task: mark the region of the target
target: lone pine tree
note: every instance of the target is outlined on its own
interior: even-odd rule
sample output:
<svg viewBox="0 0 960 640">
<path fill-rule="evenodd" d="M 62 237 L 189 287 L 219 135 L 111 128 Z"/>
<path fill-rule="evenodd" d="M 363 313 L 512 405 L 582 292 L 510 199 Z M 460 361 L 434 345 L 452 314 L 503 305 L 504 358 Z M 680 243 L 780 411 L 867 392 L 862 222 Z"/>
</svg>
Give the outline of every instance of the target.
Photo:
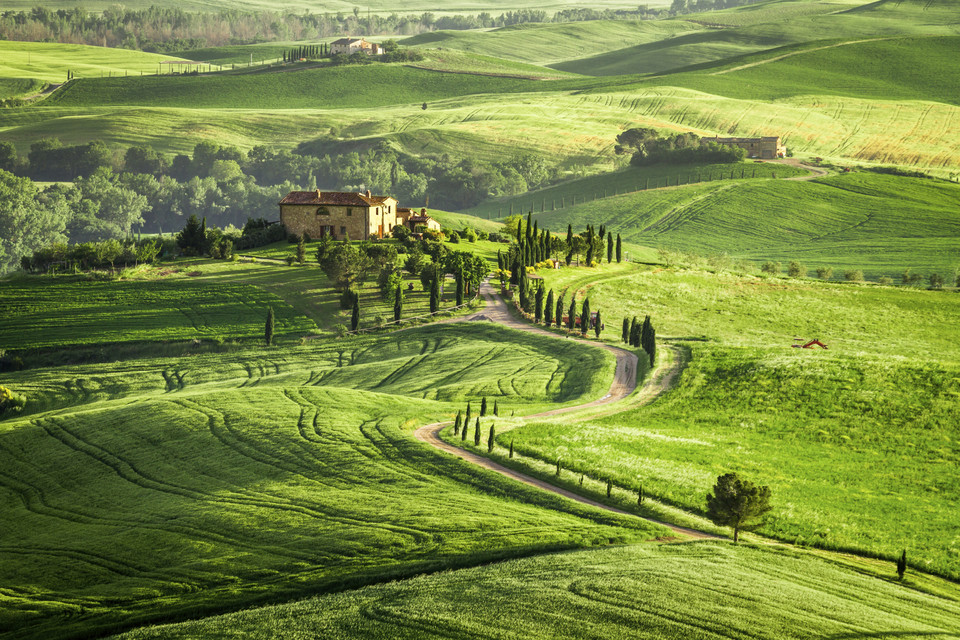
<svg viewBox="0 0 960 640">
<path fill-rule="evenodd" d="M 772 509 L 769 503 L 771 494 L 768 486 L 758 487 L 749 481 L 741 479 L 736 473 L 728 473 L 718 477 L 712 493 L 707 495 L 707 516 L 715 525 L 732 527 L 734 532 L 734 543 L 738 542 L 740 531 L 756 528 L 760 523 L 759 519 Z"/>
</svg>

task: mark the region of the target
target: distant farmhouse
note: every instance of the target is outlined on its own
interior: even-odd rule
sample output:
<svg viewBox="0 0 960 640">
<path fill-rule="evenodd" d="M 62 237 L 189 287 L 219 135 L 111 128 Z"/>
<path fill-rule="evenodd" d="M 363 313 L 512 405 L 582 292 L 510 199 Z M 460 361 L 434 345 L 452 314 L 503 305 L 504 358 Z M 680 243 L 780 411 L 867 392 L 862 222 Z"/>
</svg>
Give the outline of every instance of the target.
<svg viewBox="0 0 960 640">
<path fill-rule="evenodd" d="M 335 239 L 343 239 L 346 235 L 355 240 L 364 240 L 389 236 L 395 226 L 406 226 L 412 231 L 427 229 L 439 231 L 441 224 L 427 215 L 425 208 L 418 213 L 408 208 L 399 208 L 397 200 L 389 196 L 373 196 L 369 190 L 364 193 L 342 192 L 326 192 L 316 191 L 292 191 L 279 202 L 281 223 L 289 233 L 299 235 L 306 233 L 312 238 L 329 236 Z"/>
<path fill-rule="evenodd" d="M 751 158 L 770 159 L 782 158 L 786 156 L 786 147 L 782 145 L 781 140 L 779 136 L 768 136 L 756 138 L 736 137 L 725 137 L 727 138 L 715 137 L 712 138 L 706 137 L 702 140 L 716 142 L 720 144 L 742 148 L 747 152 L 747 156 Z"/>
<path fill-rule="evenodd" d="M 330 51 L 331 55 L 339 55 L 337 54 L 349 55 L 357 52 L 361 52 L 370 55 L 380 55 L 384 52 L 381 44 L 368 42 L 361 38 L 340 38 L 330 44 Z"/>
</svg>

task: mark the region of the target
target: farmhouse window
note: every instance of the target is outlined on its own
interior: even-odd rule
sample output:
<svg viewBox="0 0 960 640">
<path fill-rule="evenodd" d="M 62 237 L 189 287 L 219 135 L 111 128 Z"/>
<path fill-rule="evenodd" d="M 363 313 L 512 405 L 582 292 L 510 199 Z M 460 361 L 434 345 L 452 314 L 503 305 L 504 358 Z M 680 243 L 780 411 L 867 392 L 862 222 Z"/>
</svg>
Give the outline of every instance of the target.
<svg viewBox="0 0 960 640">
<path fill-rule="evenodd" d="M 319 215 L 328 216 L 330 215 L 330 211 L 325 207 L 319 207 L 317 210 L 316 215 L 321 216 Z"/>
<path fill-rule="evenodd" d="M 346 233 L 346 227 L 341 225 L 340 230 L 341 235 L 345 235 Z"/>
<path fill-rule="evenodd" d="M 346 215 L 348 216 L 352 216 L 352 208 L 347 208 L 346 211 Z"/>
</svg>

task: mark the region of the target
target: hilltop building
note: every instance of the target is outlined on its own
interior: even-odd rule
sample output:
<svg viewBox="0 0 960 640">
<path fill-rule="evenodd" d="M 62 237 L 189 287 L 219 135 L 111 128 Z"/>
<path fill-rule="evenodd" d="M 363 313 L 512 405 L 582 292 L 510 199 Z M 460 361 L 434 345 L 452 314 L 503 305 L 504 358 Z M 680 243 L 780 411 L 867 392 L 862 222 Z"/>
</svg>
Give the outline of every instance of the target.
<svg viewBox="0 0 960 640">
<path fill-rule="evenodd" d="M 361 52 L 370 55 L 380 55 L 384 52 L 381 44 L 368 42 L 361 38 L 351 38 L 347 37 L 336 40 L 330 44 L 330 51 L 331 55 L 339 55 L 337 54 L 349 55 L 357 52 Z"/>
<path fill-rule="evenodd" d="M 738 137 L 728 137 L 722 138 L 718 136 L 713 138 L 702 138 L 706 141 L 711 141 L 730 146 L 740 147 L 746 151 L 749 158 L 771 159 L 782 158 L 786 156 L 786 147 L 782 144 L 779 136 L 768 136 L 756 138 Z"/>
<path fill-rule="evenodd" d="M 364 193 L 342 192 L 324 192 L 318 189 L 314 191 L 292 191 L 279 202 L 281 223 L 290 234 L 301 235 L 306 232 L 312 239 L 328 236 L 339 241 L 347 236 L 355 240 L 363 240 L 388 237 L 396 225 L 405 226 L 414 231 L 421 228 L 440 231 L 440 223 L 428 216 L 424 208 L 418 213 L 411 209 L 398 207 L 398 201 L 391 196 L 373 196 L 369 190 Z"/>
</svg>

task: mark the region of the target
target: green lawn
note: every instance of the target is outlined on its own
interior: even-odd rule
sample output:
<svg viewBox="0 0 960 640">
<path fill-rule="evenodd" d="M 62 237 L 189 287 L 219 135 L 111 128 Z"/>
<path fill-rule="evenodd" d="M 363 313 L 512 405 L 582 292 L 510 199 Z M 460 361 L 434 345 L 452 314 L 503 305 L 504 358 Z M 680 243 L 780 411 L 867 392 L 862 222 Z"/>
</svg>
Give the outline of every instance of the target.
<svg viewBox="0 0 960 640">
<path fill-rule="evenodd" d="M 0 78 L 0 100 L 14 98 L 23 98 L 33 95 L 42 91 L 45 85 L 42 81 L 30 78 Z"/>
<path fill-rule="evenodd" d="M 908 268 L 925 276 L 937 272 L 951 283 L 960 264 L 960 225 L 955 214 L 960 202 L 960 186 L 951 182 L 856 172 L 809 181 L 766 180 L 718 182 L 623 195 L 533 215 L 542 227 L 565 233 L 568 223 L 580 231 L 586 224 L 603 225 L 629 243 L 708 255 L 721 255 L 763 262 L 769 260 L 781 261 L 784 269 L 792 259 L 806 264 L 811 273 L 818 266 L 833 267 L 834 278 L 843 278 L 845 270 L 861 270 L 873 280 L 880 276 L 898 277 Z"/>
<path fill-rule="evenodd" d="M 647 539 L 661 531 L 654 526 L 581 507 L 475 469 L 410 438 L 412 427 L 450 416 L 467 401 L 489 396 L 506 408 L 535 409 L 597 396 L 610 384 L 610 356 L 584 347 L 479 324 L 421 328 L 388 337 L 211 355 L 32 370 L 4 376 L 4 384 L 28 396 L 27 415 L 0 423 L 0 531 L 7 542 L 0 574 L 0 627 L 8 638 L 76 638 L 177 616 L 192 616 L 422 572 L 556 549 Z"/>
<path fill-rule="evenodd" d="M 470 637 L 553 638 L 696 638 L 706 640 L 759 638 L 778 639 L 865 637 L 887 637 L 947 639 L 959 633 L 960 608 L 956 602 L 928 596 L 889 581 L 864 576 L 818 559 L 781 550 L 705 542 L 686 545 L 651 545 L 570 552 L 429 576 L 193 622 L 138 630 L 118 637 L 128 640 L 163 638 L 286 638 L 315 637 L 360 638 L 466 638 Z"/>
<path fill-rule="evenodd" d="M 791 542 L 833 549 L 848 549 L 892 559 L 906 546 L 916 566 L 954 578 L 960 575 L 960 541 L 951 520 L 960 487 L 950 469 L 957 465 L 955 406 L 960 395 L 960 353 L 950 319 L 960 311 L 960 298 L 954 293 L 859 285 L 823 284 L 808 280 L 768 279 L 676 269 L 651 269 L 627 264 L 596 269 L 571 268 L 545 274 L 549 287 L 590 298 L 591 309 L 601 309 L 608 328 L 606 338 L 617 341 L 622 317 L 651 315 L 659 338 L 691 350 L 691 359 L 676 388 L 651 406 L 593 420 L 539 420 L 500 436 L 501 447 L 514 440 L 517 449 L 551 462 L 561 455 L 566 467 L 635 488 L 640 482 L 646 491 L 672 504 L 702 513 L 704 497 L 719 474 L 734 470 L 773 489 L 774 512 L 760 532 Z M 828 351 L 791 349 L 794 337 L 823 340 Z"/>
</svg>

